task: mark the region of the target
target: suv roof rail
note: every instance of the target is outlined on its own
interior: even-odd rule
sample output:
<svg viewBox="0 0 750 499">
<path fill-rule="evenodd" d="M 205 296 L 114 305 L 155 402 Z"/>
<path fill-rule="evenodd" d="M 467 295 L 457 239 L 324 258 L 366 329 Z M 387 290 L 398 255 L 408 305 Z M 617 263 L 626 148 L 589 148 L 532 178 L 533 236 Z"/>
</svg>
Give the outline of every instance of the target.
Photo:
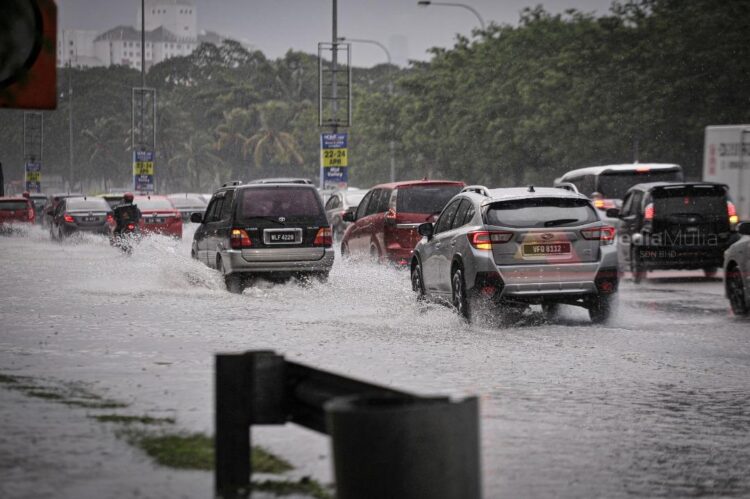
<svg viewBox="0 0 750 499">
<path fill-rule="evenodd" d="M 478 185 L 470 185 L 465 187 L 461 190 L 462 194 L 464 192 L 473 192 L 479 194 L 483 196 L 488 197 L 490 196 L 489 191 L 486 186 Z"/>
<path fill-rule="evenodd" d="M 578 189 L 577 189 L 576 185 L 570 182 L 556 182 L 554 186 L 555 188 L 567 190 L 575 193 L 579 193 Z"/>
<path fill-rule="evenodd" d="M 232 180 L 228 182 L 223 184 L 222 187 L 235 186 L 242 185 L 242 181 L 240 180 Z"/>
</svg>

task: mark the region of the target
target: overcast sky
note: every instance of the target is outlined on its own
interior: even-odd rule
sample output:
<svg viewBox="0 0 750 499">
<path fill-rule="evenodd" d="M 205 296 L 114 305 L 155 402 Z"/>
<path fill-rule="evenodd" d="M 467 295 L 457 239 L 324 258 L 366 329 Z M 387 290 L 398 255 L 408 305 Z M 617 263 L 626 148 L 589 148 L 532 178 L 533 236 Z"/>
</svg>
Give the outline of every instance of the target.
<svg viewBox="0 0 750 499">
<path fill-rule="evenodd" d="M 250 44 L 272 58 L 281 57 L 289 48 L 315 54 L 318 41 L 331 41 L 332 17 L 332 0 L 193 0 L 197 8 L 199 30 L 212 30 Z M 462 8 L 442 6 L 419 7 L 416 0 L 338 0 L 338 15 L 339 36 L 376 40 L 389 47 L 394 63 L 404 65 L 408 59 L 426 60 L 430 58 L 426 52 L 429 47 L 451 47 L 457 33 L 469 35 L 472 29 L 478 27 L 478 20 L 472 12 Z M 140 0 L 59 0 L 59 20 L 62 28 L 104 30 L 120 25 L 135 25 Z M 541 4 L 549 11 L 560 12 L 572 7 L 585 12 L 608 13 L 612 0 L 461 0 L 453 3 L 466 3 L 477 10 L 486 23 L 517 24 L 521 10 L 525 7 Z M 355 66 L 371 66 L 385 61 L 385 54 L 379 47 L 357 43 L 352 46 L 352 61 Z"/>
</svg>

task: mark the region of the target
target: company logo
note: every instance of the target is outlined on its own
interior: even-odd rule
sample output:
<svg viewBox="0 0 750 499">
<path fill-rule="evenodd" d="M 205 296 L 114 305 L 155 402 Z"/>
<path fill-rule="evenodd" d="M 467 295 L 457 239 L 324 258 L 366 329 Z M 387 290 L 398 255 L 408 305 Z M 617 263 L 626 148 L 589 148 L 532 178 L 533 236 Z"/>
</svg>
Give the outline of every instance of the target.
<svg viewBox="0 0 750 499">
<path fill-rule="evenodd" d="M 545 233 L 541 235 L 541 239 L 546 240 L 544 241 L 552 239 L 554 236 L 553 234 L 549 233 Z"/>
<path fill-rule="evenodd" d="M 286 220 L 286 218 L 284 217 L 279 217 L 278 220 L 280 222 L 285 222 Z"/>
</svg>

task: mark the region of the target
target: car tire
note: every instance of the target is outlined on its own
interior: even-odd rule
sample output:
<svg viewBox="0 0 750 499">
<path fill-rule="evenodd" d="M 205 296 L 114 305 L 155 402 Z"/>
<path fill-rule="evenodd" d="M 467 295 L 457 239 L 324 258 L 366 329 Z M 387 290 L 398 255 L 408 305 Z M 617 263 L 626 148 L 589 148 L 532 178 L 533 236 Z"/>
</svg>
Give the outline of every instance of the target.
<svg viewBox="0 0 750 499">
<path fill-rule="evenodd" d="M 734 265 L 727 271 L 725 279 L 726 283 L 726 291 L 730 304 L 733 313 L 738 316 L 747 316 L 750 312 L 750 307 L 747 302 L 742 274 L 738 266 Z"/>
<path fill-rule="evenodd" d="M 637 250 L 635 249 L 631 249 L 630 268 L 632 276 L 633 282 L 636 284 L 640 284 L 646 276 L 646 272 L 643 268 L 643 265 L 640 259 L 637 255 Z"/>
<path fill-rule="evenodd" d="M 59 227 L 57 237 L 58 241 L 63 242 L 65 236 L 61 227 Z"/>
<path fill-rule="evenodd" d="M 593 299 L 588 309 L 591 321 L 595 324 L 601 324 L 609 321 L 614 311 L 616 300 L 616 295 L 599 295 Z"/>
<path fill-rule="evenodd" d="M 460 316 L 468 321 L 470 318 L 469 302 L 465 283 L 463 267 L 457 266 L 454 270 L 451 277 L 452 299 L 452 304 L 456 311 Z"/>
<path fill-rule="evenodd" d="M 244 290 L 244 285 L 243 280 L 241 276 L 235 273 L 227 274 L 223 265 L 221 258 L 219 258 L 217 267 L 223 276 L 226 287 L 228 292 L 235 294 L 241 294 Z"/>
<path fill-rule="evenodd" d="M 550 320 L 556 319 L 559 315 L 560 309 L 560 303 L 542 303 L 542 309 L 545 319 Z"/>
<path fill-rule="evenodd" d="M 709 279 L 716 277 L 718 270 L 716 267 L 707 267 L 703 269 L 703 270 L 705 277 Z"/>
<path fill-rule="evenodd" d="M 423 280 L 423 276 L 421 264 L 418 259 L 411 272 L 411 279 L 412 289 L 416 295 L 417 302 L 421 302 L 425 300 L 425 289 Z"/>
</svg>

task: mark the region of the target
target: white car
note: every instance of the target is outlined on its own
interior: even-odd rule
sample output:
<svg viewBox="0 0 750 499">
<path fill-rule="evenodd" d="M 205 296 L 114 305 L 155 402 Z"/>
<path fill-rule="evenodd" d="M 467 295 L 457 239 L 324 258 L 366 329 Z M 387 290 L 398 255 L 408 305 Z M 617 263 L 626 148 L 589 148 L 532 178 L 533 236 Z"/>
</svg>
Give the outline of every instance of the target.
<svg viewBox="0 0 750 499">
<path fill-rule="evenodd" d="M 750 237 L 743 237 L 727 249 L 725 253 L 724 263 L 725 287 L 726 295 L 730 302 L 731 307 L 734 314 L 744 316 L 750 314 Z M 738 233 L 745 236 L 750 236 L 750 222 L 745 222 L 738 224 L 737 229 Z"/>
</svg>

